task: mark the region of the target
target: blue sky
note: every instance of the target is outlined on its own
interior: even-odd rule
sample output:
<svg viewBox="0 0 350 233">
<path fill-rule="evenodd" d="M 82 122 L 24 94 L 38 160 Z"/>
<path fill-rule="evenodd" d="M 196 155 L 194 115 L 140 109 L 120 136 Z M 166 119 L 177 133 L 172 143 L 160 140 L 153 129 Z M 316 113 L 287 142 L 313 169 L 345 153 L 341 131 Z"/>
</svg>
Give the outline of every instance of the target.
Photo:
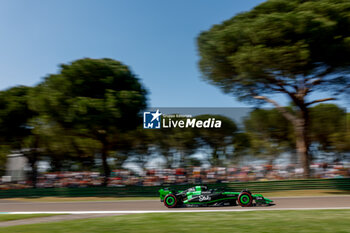
<svg viewBox="0 0 350 233">
<path fill-rule="evenodd" d="M 249 10 L 264 0 L 179 0 L 175 1 L 155 0 L 64 0 L 57 1 L 51 0 L 2 0 L 0 4 L 0 90 L 16 85 L 35 85 L 48 74 L 57 72 L 59 63 L 67 63 L 84 57 L 101 58 L 107 57 L 121 61 L 130 67 L 138 76 L 149 91 L 149 105 L 160 107 L 241 107 L 246 105 L 237 101 L 231 96 L 224 94 L 217 88 L 201 80 L 197 64 L 198 60 L 196 45 L 196 38 L 201 31 L 209 29 L 213 24 L 218 24 L 240 12 Z M 287 103 L 285 99 L 279 98 L 280 102 Z"/>
</svg>

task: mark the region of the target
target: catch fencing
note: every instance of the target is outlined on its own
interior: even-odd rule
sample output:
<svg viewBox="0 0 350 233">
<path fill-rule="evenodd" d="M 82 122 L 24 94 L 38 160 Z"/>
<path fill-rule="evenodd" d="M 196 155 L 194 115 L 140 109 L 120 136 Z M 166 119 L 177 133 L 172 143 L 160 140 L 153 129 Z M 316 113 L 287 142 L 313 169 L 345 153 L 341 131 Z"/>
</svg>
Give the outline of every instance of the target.
<svg viewBox="0 0 350 233">
<path fill-rule="evenodd" d="M 158 196 L 158 190 L 161 188 L 166 188 L 179 190 L 183 190 L 194 185 L 195 184 L 188 184 L 186 185 L 175 185 L 153 186 L 134 186 L 112 187 L 94 187 L 72 188 L 35 188 L 0 190 L 0 198 L 31 197 L 44 197 L 48 196 L 59 197 L 154 197 Z M 240 191 L 244 189 L 248 189 L 253 192 L 269 192 L 273 191 L 296 190 L 325 189 L 350 191 L 350 178 L 336 178 L 332 179 L 317 179 L 295 180 L 271 181 L 247 182 L 224 183 L 212 184 L 207 184 L 208 188 L 231 191 Z"/>
</svg>

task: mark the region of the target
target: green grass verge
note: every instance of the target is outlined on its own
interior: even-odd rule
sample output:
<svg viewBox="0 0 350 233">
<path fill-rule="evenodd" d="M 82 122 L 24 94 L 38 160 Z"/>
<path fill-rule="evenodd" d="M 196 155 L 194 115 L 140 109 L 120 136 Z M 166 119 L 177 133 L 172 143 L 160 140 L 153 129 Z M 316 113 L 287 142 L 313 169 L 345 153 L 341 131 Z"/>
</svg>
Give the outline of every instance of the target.
<svg viewBox="0 0 350 233">
<path fill-rule="evenodd" d="M 34 218 L 45 217 L 54 216 L 57 214 L 0 214 L 0 222 L 16 220 L 25 219 Z"/>
<path fill-rule="evenodd" d="M 277 233 L 284 232 L 282 233 L 324 232 L 341 233 L 350 232 L 350 210 L 300 210 L 298 211 L 263 211 L 241 212 L 189 213 L 172 213 L 138 214 L 79 220 L 50 223 L 38 224 L 0 228 L 0 232 L 40 233 L 50 231 L 50 233 L 67 232 L 71 233 L 82 232 L 87 233 L 92 232 L 97 233 L 108 232 L 124 232 L 131 233 L 135 232 L 139 233 L 148 232 L 156 233 L 161 232 L 213 232 L 217 233 L 222 232 L 242 232 L 257 233 L 262 232 Z"/>
</svg>

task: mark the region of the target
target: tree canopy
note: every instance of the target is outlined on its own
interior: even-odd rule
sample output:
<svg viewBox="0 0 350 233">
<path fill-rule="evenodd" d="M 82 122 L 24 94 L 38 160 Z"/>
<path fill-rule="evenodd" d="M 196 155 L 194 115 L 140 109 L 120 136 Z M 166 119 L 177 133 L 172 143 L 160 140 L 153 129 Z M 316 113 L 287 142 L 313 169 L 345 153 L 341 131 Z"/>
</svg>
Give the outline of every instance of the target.
<svg viewBox="0 0 350 233">
<path fill-rule="evenodd" d="M 244 121 L 245 131 L 248 135 L 250 140 L 250 150 L 252 154 L 259 156 L 266 157 L 272 160 L 280 155 L 285 152 L 288 152 L 294 154 L 295 146 L 295 141 L 293 129 L 290 122 L 284 118 L 282 114 L 275 109 L 254 109 Z"/>
<path fill-rule="evenodd" d="M 315 106 L 310 109 L 310 139 L 311 141 L 319 143 L 322 148 L 322 150 L 326 151 L 335 150 L 334 140 L 335 135 L 341 134 L 345 134 L 347 129 L 346 114 L 345 110 L 333 104 L 320 104 Z"/>
<path fill-rule="evenodd" d="M 270 0 L 256 7 L 252 10 L 238 15 L 218 25 L 214 25 L 210 30 L 201 33 L 198 39 L 199 52 L 201 59 L 199 64 L 204 78 L 211 83 L 220 87 L 225 91 L 233 94 L 241 98 L 251 98 L 255 95 L 260 95 L 276 93 L 286 93 L 294 100 L 298 99 L 297 94 L 305 95 L 313 91 L 315 87 L 320 88 L 325 87 L 329 90 L 343 91 L 344 86 L 338 84 L 349 84 L 350 44 L 350 2 L 346 0 L 292 0 L 288 1 L 282 0 Z"/>
<path fill-rule="evenodd" d="M 94 59 L 86 58 L 75 61 L 70 64 L 63 64 L 58 74 L 54 74 L 47 76 L 43 82 L 36 87 L 32 93 L 31 103 L 31 107 L 37 111 L 43 116 L 48 116 L 48 118 L 57 123 L 66 130 L 67 133 L 75 136 L 86 137 L 100 142 L 100 151 L 106 183 L 110 173 L 110 169 L 107 160 L 108 156 L 112 149 L 115 149 L 120 133 L 130 130 L 135 129 L 141 120 L 140 115 L 140 111 L 146 107 L 146 91 L 141 84 L 137 77 L 133 74 L 129 68 L 120 62 L 110 59 Z"/>
<path fill-rule="evenodd" d="M 28 102 L 28 94 L 30 87 L 21 86 L 17 86 L 0 92 L 0 141 L 7 144 L 11 145 L 12 149 L 21 149 L 23 142 L 24 138 L 31 134 L 31 129 L 28 124 L 28 120 L 32 118 L 36 114 L 29 109 Z"/>
<path fill-rule="evenodd" d="M 350 4 L 349 0 L 269 0 L 259 5 L 249 12 L 241 13 L 218 25 L 214 25 L 210 30 L 202 32 L 198 38 L 198 46 L 200 58 L 199 66 L 205 80 L 242 100 L 250 101 L 254 100 L 267 102 L 272 104 L 292 123 L 296 137 L 296 147 L 302 162 L 305 177 L 310 177 L 309 163 L 310 163 L 308 130 L 309 124 L 309 113 L 308 108 L 313 104 L 331 100 L 336 96 L 347 92 L 346 88 L 350 86 Z M 275 94 L 285 94 L 297 109 L 293 115 L 274 99 Z M 321 91 L 328 96 L 321 99 L 311 99 L 310 94 L 317 91 Z"/>
</svg>

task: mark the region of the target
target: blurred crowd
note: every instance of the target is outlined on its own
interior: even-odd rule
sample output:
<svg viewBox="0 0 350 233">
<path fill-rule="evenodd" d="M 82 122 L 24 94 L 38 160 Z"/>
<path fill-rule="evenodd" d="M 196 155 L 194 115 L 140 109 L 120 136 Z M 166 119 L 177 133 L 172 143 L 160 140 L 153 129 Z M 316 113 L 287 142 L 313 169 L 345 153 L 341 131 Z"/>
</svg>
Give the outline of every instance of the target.
<svg viewBox="0 0 350 233">
<path fill-rule="evenodd" d="M 194 184 L 205 183 L 203 184 L 255 181 L 283 180 L 288 179 L 301 179 L 303 174 L 303 169 L 291 164 L 286 165 L 254 165 L 242 167 L 214 167 L 210 168 L 196 167 L 184 168 L 162 169 L 150 169 L 145 171 L 143 175 L 138 174 L 130 170 L 115 170 L 112 172 L 107 185 L 111 187 L 116 187 L 128 185 L 149 186 L 155 186 L 167 184 Z M 39 188 L 70 187 L 81 187 L 100 186 L 103 182 L 103 176 L 98 172 L 51 172 L 38 175 L 37 186 Z M 325 163 L 311 164 L 312 178 L 335 178 L 350 177 L 350 164 L 337 163 L 331 164 Z M 24 181 L 15 183 L 0 183 L 0 189 L 21 188 L 31 187 L 31 181 Z"/>
<path fill-rule="evenodd" d="M 145 171 L 143 176 L 130 170 L 115 170 L 112 172 L 108 182 L 108 186 L 113 187 L 118 187 L 127 185 L 150 186 L 155 186 L 167 184 L 192 184 L 205 183 L 203 184 L 255 181 L 283 180 L 288 179 L 297 179 L 302 178 L 303 173 L 303 169 L 291 164 L 286 165 L 254 165 L 242 167 L 214 167 L 210 168 L 196 167 L 185 168 L 163 169 L 150 169 Z M 103 176 L 98 172 L 52 172 L 38 175 L 37 186 L 39 188 L 68 187 L 81 187 L 100 186 L 103 182 Z M 337 178 L 350 177 L 350 164 L 337 163 L 331 164 L 325 163 L 311 164 L 312 178 Z M 0 189 L 23 188 L 31 187 L 31 181 L 24 181 L 15 183 L 0 183 Z"/>
<path fill-rule="evenodd" d="M 215 183 L 245 182 L 250 181 L 266 181 L 273 180 L 300 179 L 303 175 L 303 169 L 291 164 L 287 165 L 254 165 L 242 167 L 215 167 L 211 168 L 193 167 L 186 169 L 182 168 L 172 169 L 158 169 L 148 170 L 146 176 L 142 178 L 140 183 L 128 183 L 125 184 L 137 184 L 145 186 L 153 186 L 167 184 L 197 184 L 202 183 L 206 184 Z M 331 164 L 324 163 L 320 164 L 313 164 L 311 167 L 313 178 L 337 178 L 350 177 L 350 164 Z M 109 185 L 124 185 L 120 182 L 124 180 L 128 182 L 128 178 L 120 176 L 119 182 L 113 182 Z"/>
</svg>

